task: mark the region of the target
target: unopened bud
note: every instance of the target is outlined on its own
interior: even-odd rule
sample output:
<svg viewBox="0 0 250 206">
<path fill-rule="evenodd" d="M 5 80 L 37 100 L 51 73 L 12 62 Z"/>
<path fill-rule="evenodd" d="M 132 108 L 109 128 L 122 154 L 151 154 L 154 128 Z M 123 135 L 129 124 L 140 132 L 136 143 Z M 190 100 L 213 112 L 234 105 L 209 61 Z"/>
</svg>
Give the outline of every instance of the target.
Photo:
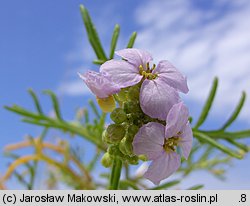
<svg viewBox="0 0 250 206">
<path fill-rule="evenodd" d="M 127 137 L 128 141 L 131 141 L 132 142 L 134 138 L 134 137 L 137 133 L 139 129 L 139 127 L 133 124 L 134 125 L 130 125 L 128 128 L 127 133 Z"/>
<path fill-rule="evenodd" d="M 118 94 L 117 95 L 117 99 L 122 102 L 127 101 L 127 92 L 128 92 L 126 88 L 122 88 Z"/>
<path fill-rule="evenodd" d="M 125 155 L 127 155 L 126 148 L 125 149 L 125 144 L 126 138 L 123 138 L 119 144 L 119 148 L 121 152 Z"/>
<path fill-rule="evenodd" d="M 110 145 L 107 150 L 107 151 L 111 156 L 115 156 L 119 154 L 119 152 L 120 152 L 118 147 L 115 145 Z"/>
<path fill-rule="evenodd" d="M 115 109 L 111 112 L 110 117 L 115 123 L 119 124 L 127 120 L 127 116 L 123 109 L 121 108 L 117 108 Z"/>
<path fill-rule="evenodd" d="M 124 106 L 124 110 L 127 114 L 131 113 L 134 113 L 141 112 L 141 107 L 140 109 L 139 102 L 137 101 L 127 101 L 129 102 L 125 102 L 123 108 Z"/>
<path fill-rule="evenodd" d="M 129 156 L 135 155 L 133 153 L 133 149 L 132 142 L 129 141 L 126 137 L 126 135 L 121 141 L 119 145 L 119 148 L 122 153 Z"/>
<path fill-rule="evenodd" d="M 106 152 L 103 156 L 101 160 L 101 164 L 105 167 L 107 167 L 105 168 L 111 167 L 112 163 L 112 158 L 109 153 Z"/>
<path fill-rule="evenodd" d="M 116 124 L 112 124 L 110 125 L 109 125 L 106 131 L 106 133 L 109 138 L 110 142 L 115 143 L 119 143 L 125 135 L 126 132 L 123 126 L 121 125 Z"/>
<path fill-rule="evenodd" d="M 139 162 L 139 158 L 136 156 L 132 156 L 134 157 L 129 157 L 128 160 L 129 163 L 133 165 L 137 165 Z"/>
<path fill-rule="evenodd" d="M 107 143 L 110 144 L 112 143 L 110 139 L 109 135 L 108 135 L 106 130 L 104 130 L 102 134 L 102 141 Z"/>
<path fill-rule="evenodd" d="M 130 87 L 128 91 L 128 99 L 133 101 L 134 100 L 139 100 L 140 89 L 141 88 L 137 85 Z"/>
</svg>

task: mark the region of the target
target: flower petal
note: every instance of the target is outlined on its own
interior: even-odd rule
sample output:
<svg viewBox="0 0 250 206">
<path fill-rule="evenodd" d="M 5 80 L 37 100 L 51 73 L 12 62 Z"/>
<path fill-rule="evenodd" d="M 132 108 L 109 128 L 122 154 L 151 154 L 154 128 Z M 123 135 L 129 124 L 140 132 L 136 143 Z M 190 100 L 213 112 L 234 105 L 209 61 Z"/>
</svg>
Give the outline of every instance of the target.
<svg viewBox="0 0 250 206">
<path fill-rule="evenodd" d="M 183 131 L 184 128 L 188 121 L 189 115 L 188 108 L 182 103 L 184 102 L 180 102 L 176 104 L 170 109 L 170 110 L 167 116 L 167 118 L 166 122 L 167 122 L 165 135 L 167 139 L 168 138 L 175 136 L 177 136 L 178 133 Z"/>
<path fill-rule="evenodd" d="M 129 49 L 125 49 L 114 52 L 119 56 L 125 59 L 130 63 L 132 64 L 137 68 L 141 65 L 145 67 L 148 62 L 152 61 L 152 57 L 150 53 L 146 51 L 138 49 L 132 48 L 127 48 Z"/>
<path fill-rule="evenodd" d="M 158 74 L 158 78 L 165 82 L 170 86 L 184 93 L 187 93 L 189 90 L 187 84 L 187 79 L 169 62 L 165 60 L 161 61 L 160 61 L 156 68 L 153 72 L 154 73 Z"/>
<path fill-rule="evenodd" d="M 139 75 L 139 70 L 132 65 L 125 61 L 121 60 L 110 60 L 101 65 L 100 70 L 100 72 L 106 73 L 111 79 L 111 80 L 117 84 L 122 88 L 134 85 L 141 81 L 142 77 L 143 76 Z"/>
<path fill-rule="evenodd" d="M 167 153 L 164 151 L 157 159 L 153 160 L 144 176 L 146 178 L 153 182 L 156 186 L 157 185 L 159 184 L 161 180 L 165 179 L 174 173 L 180 166 L 180 155 L 179 155 L 176 153 L 175 152 Z"/>
<path fill-rule="evenodd" d="M 146 155 L 148 159 L 155 159 L 163 151 L 164 137 L 165 128 L 162 124 L 153 122 L 150 122 L 149 124 L 143 125 L 135 136 L 133 142 L 133 150 L 136 155 L 142 155 L 140 154 Z"/>
<path fill-rule="evenodd" d="M 190 153 L 192 147 L 193 135 L 192 130 L 190 126 L 189 122 L 188 122 L 185 127 L 183 131 L 182 132 L 181 139 L 179 143 L 180 147 L 181 147 L 183 156 L 184 156 L 186 160 L 187 159 Z"/>
<path fill-rule="evenodd" d="M 120 87 L 113 82 L 111 80 L 109 77 L 103 74 L 97 72 L 91 71 L 89 71 L 83 74 L 84 75 L 79 74 L 80 78 L 83 79 L 83 80 L 90 90 L 99 98 L 106 98 L 113 94 L 117 93 L 120 91 Z"/>
<path fill-rule="evenodd" d="M 143 83 L 141 88 L 140 95 L 140 104 L 143 111 L 146 114 L 153 118 L 157 118 L 161 120 L 166 120 L 167 115 L 169 111 L 172 107 L 175 104 L 179 102 L 179 96 L 176 90 L 158 80 L 159 79 L 153 80 L 149 80 L 145 79 Z"/>
</svg>

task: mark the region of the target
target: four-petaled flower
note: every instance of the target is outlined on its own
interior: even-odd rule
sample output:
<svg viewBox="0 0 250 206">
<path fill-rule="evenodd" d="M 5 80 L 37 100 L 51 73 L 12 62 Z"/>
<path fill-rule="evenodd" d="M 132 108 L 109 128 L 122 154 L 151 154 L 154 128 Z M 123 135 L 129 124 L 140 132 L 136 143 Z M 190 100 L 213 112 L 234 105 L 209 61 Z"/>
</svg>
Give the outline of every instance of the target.
<svg viewBox="0 0 250 206">
<path fill-rule="evenodd" d="M 151 55 L 147 52 L 142 50 L 136 49 L 122 49 L 124 50 L 117 51 L 116 54 L 125 60 L 110 60 L 106 62 L 100 67 L 100 71 L 108 74 L 111 80 L 117 84 L 121 88 L 123 88 L 134 85 L 138 83 L 143 80 L 140 93 L 140 104 L 143 112 L 153 118 L 157 118 L 162 120 L 166 119 L 168 113 L 172 106 L 180 101 L 179 96 L 177 91 L 180 91 L 186 93 L 188 92 L 187 82 L 185 77 L 171 64 L 167 61 L 164 60 L 159 62 L 157 66 L 153 65 L 151 69 L 149 64 L 152 59 Z"/>
<path fill-rule="evenodd" d="M 170 110 L 167 116 L 166 122 L 167 122 L 166 128 L 161 123 L 151 122 L 141 127 L 139 131 L 136 135 L 133 142 L 133 150 L 136 155 L 146 155 L 149 160 L 153 160 L 144 176 L 155 184 L 159 184 L 161 180 L 162 180 L 168 177 L 179 168 L 181 160 L 181 155 L 176 152 L 178 146 L 180 147 L 183 155 L 185 159 L 187 159 L 191 150 L 193 137 L 191 128 L 188 119 L 189 115 L 188 110 L 184 104 L 181 102 L 174 105 Z"/>
</svg>

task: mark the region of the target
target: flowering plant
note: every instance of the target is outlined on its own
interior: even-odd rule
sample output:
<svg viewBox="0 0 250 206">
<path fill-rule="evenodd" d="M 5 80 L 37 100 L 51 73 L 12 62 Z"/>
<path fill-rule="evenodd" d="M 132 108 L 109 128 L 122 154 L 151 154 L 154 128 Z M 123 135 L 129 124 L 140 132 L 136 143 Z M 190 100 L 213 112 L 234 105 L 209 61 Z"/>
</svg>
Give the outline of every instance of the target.
<svg viewBox="0 0 250 206">
<path fill-rule="evenodd" d="M 0 187 L 4 188 L 7 180 L 13 175 L 28 189 L 35 189 L 34 183 L 39 161 L 43 161 L 48 165 L 53 167 L 48 176 L 47 188 L 55 188 L 56 183 L 63 183 L 74 189 L 96 189 L 100 188 L 119 189 L 148 189 L 149 187 L 145 182 L 144 177 L 156 185 L 150 189 L 166 189 L 179 184 L 184 177 L 197 170 L 205 170 L 222 179 L 225 172 L 223 165 L 228 165 L 232 158 L 242 159 L 249 150 L 249 146 L 239 141 L 239 139 L 250 137 L 250 130 L 234 131 L 227 131 L 228 127 L 235 121 L 243 106 L 246 96 L 244 91 L 236 108 L 223 126 L 215 130 L 201 130 L 200 126 L 205 122 L 213 102 L 218 84 L 218 78 L 214 79 L 213 85 L 203 109 L 196 123 L 192 126 L 193 121 L 186 106 L 179 96 L 179 91 L 186 94 L 189 90 L 186 77 L 169 62 L 165 60 L 160 61 L 157 65 L 151 63 L 153 59 L 150 53 L 141 49 L 132 48 L 136 38 L 135 32 L 131 35 L 126 49 L 115 51 L 120 31 L 120 27 L 116 24 L 112 37 L 109 57 L 105 54 L 100 40 L 86 8 L 81 5 L 81 12 L 89 40 L 97 58 L 94 63 L 100 65 L 99 72 L 89 71 L 79 75 L 80 77 L 95 96 L 100 109 L 97 108 L 94 102 L 90 101 L 91 108 L 96 116 L 92 123 L 89 117 L 89 111 L 80 109 L 77 113 L 75 121 L 67 121 L 62 117 L 59 104 L 56 95 L 48 90 L 44 93 L 50 96 L 53 106 L 55 116 L 53 117 L 44 113 L 37 96 L 32 90 L 28 90 L 35 104 L 36 113 L 16 105 L 5 108 L 24 117 L 23 121 L 43 128 L 42 134 L 37 138 L 29 136 L 25 141 L 9 145 L 5 148 L 9 155 L 14 159 L 0 180 Z M 87 163 L 81 159 L 81 153 L 70 145 L 70 140 L 60 139 L 57 145 L 45 140 L 50 128 L 60 130 L 71 135 L 76 135 L 84 138 L 95 146 L 92 159 Z M 98 163 L 100 155 L 102 166 L 111 168 L 111 172 L 99 174 L 101 177 L 110 179 L 108 186 L 94 177 L 95 167 Z M 150 164 L 146 171 L 137 175 L 131 175 L 130 165 L 137 165 L 149 160 Z M 11 151 L 32 146 L 35 150 L 33 154 L 23 155 L 16 155 Z M 181 175 L 180 179 L 168 181 L 168 177 L 176 172 Z M 17 168 L 21 164 L 27 169 L 22 176 Z M 110 117 L 109 125 L 104 125 L 108 112 Z M 200 189 L 204 185 L 196 185 L 188 189 Z M 53 158 L 55 154 L 47 153 L 48 150 L 56 153 L 57 158 Z M 121 59 L 114 59 L 114 54 L 118 55 Z M 120 176 L 123 168 L 124 175 Z M 159 185 L 163 179 L 163 184 Z"/>
</svg>

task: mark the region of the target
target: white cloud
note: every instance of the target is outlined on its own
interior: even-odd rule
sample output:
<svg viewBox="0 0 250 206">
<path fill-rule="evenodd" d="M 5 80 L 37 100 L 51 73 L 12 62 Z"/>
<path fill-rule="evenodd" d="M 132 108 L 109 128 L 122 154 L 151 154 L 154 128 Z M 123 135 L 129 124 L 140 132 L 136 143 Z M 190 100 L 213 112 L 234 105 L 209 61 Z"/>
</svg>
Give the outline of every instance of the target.
<svg viewBox="0 0 250 206">
<path fill-rule="evenodd" d="M 90 90 L 88 88 L 80 78 L 78 74 L 78 72 L 81 73 L 85 72 L 87 69 L 87 68 L 80 66 L 82 67 L 75 67 L 77 68 L 72 67 L 68 69 L 60 83 L 57 88 L 57 92 L 60 96 L 64 95 L 71 96 L 76 96 L 85 95 L 89 94 Z"/>
<path fill-rule="evenodd" d="M 204 9 L 194 5 L 195 1 L 184 1 L 180 0 L 172 1 L 160 1 L 154 0 L 140 6 L 135 13 L 135 18 L 141 29 L 138 33 L 137 47 L 148 49 L 154 55 L 156 60 L 165 59 L 169 60 L 188 76 L 190 90 L 189 97 L 196 101 L 203 102 L 209 90 L 213 77 L 218 76 L 220 80 L 217 101 L 215 102 L 217 110 L 224 113 L 236 103 L 242 90 L 246 90 L 249 95 L 250 93 L 250 42 L 249 38 L 250 34 L 250 24 L 247 22 L 250 17 L 250 3 L 247 1 L 219 1 L 210 8 Z M 250 107 L 247 107 L 246 111 L 240 116 L 249 120 Z M 249 106 L 250 101 L 246 102 Z"/>
<path fill-rule="evenodd" d="M 70 82 L 65 82 L 59 86 L 58 91 L 59 94 L 70 95 L 74 96 L 83 95 L 89 94 L 90 91 L 85 84 L 81 81 L 70 81 L 72 82 L 68 81 Z"/>
</svg>

